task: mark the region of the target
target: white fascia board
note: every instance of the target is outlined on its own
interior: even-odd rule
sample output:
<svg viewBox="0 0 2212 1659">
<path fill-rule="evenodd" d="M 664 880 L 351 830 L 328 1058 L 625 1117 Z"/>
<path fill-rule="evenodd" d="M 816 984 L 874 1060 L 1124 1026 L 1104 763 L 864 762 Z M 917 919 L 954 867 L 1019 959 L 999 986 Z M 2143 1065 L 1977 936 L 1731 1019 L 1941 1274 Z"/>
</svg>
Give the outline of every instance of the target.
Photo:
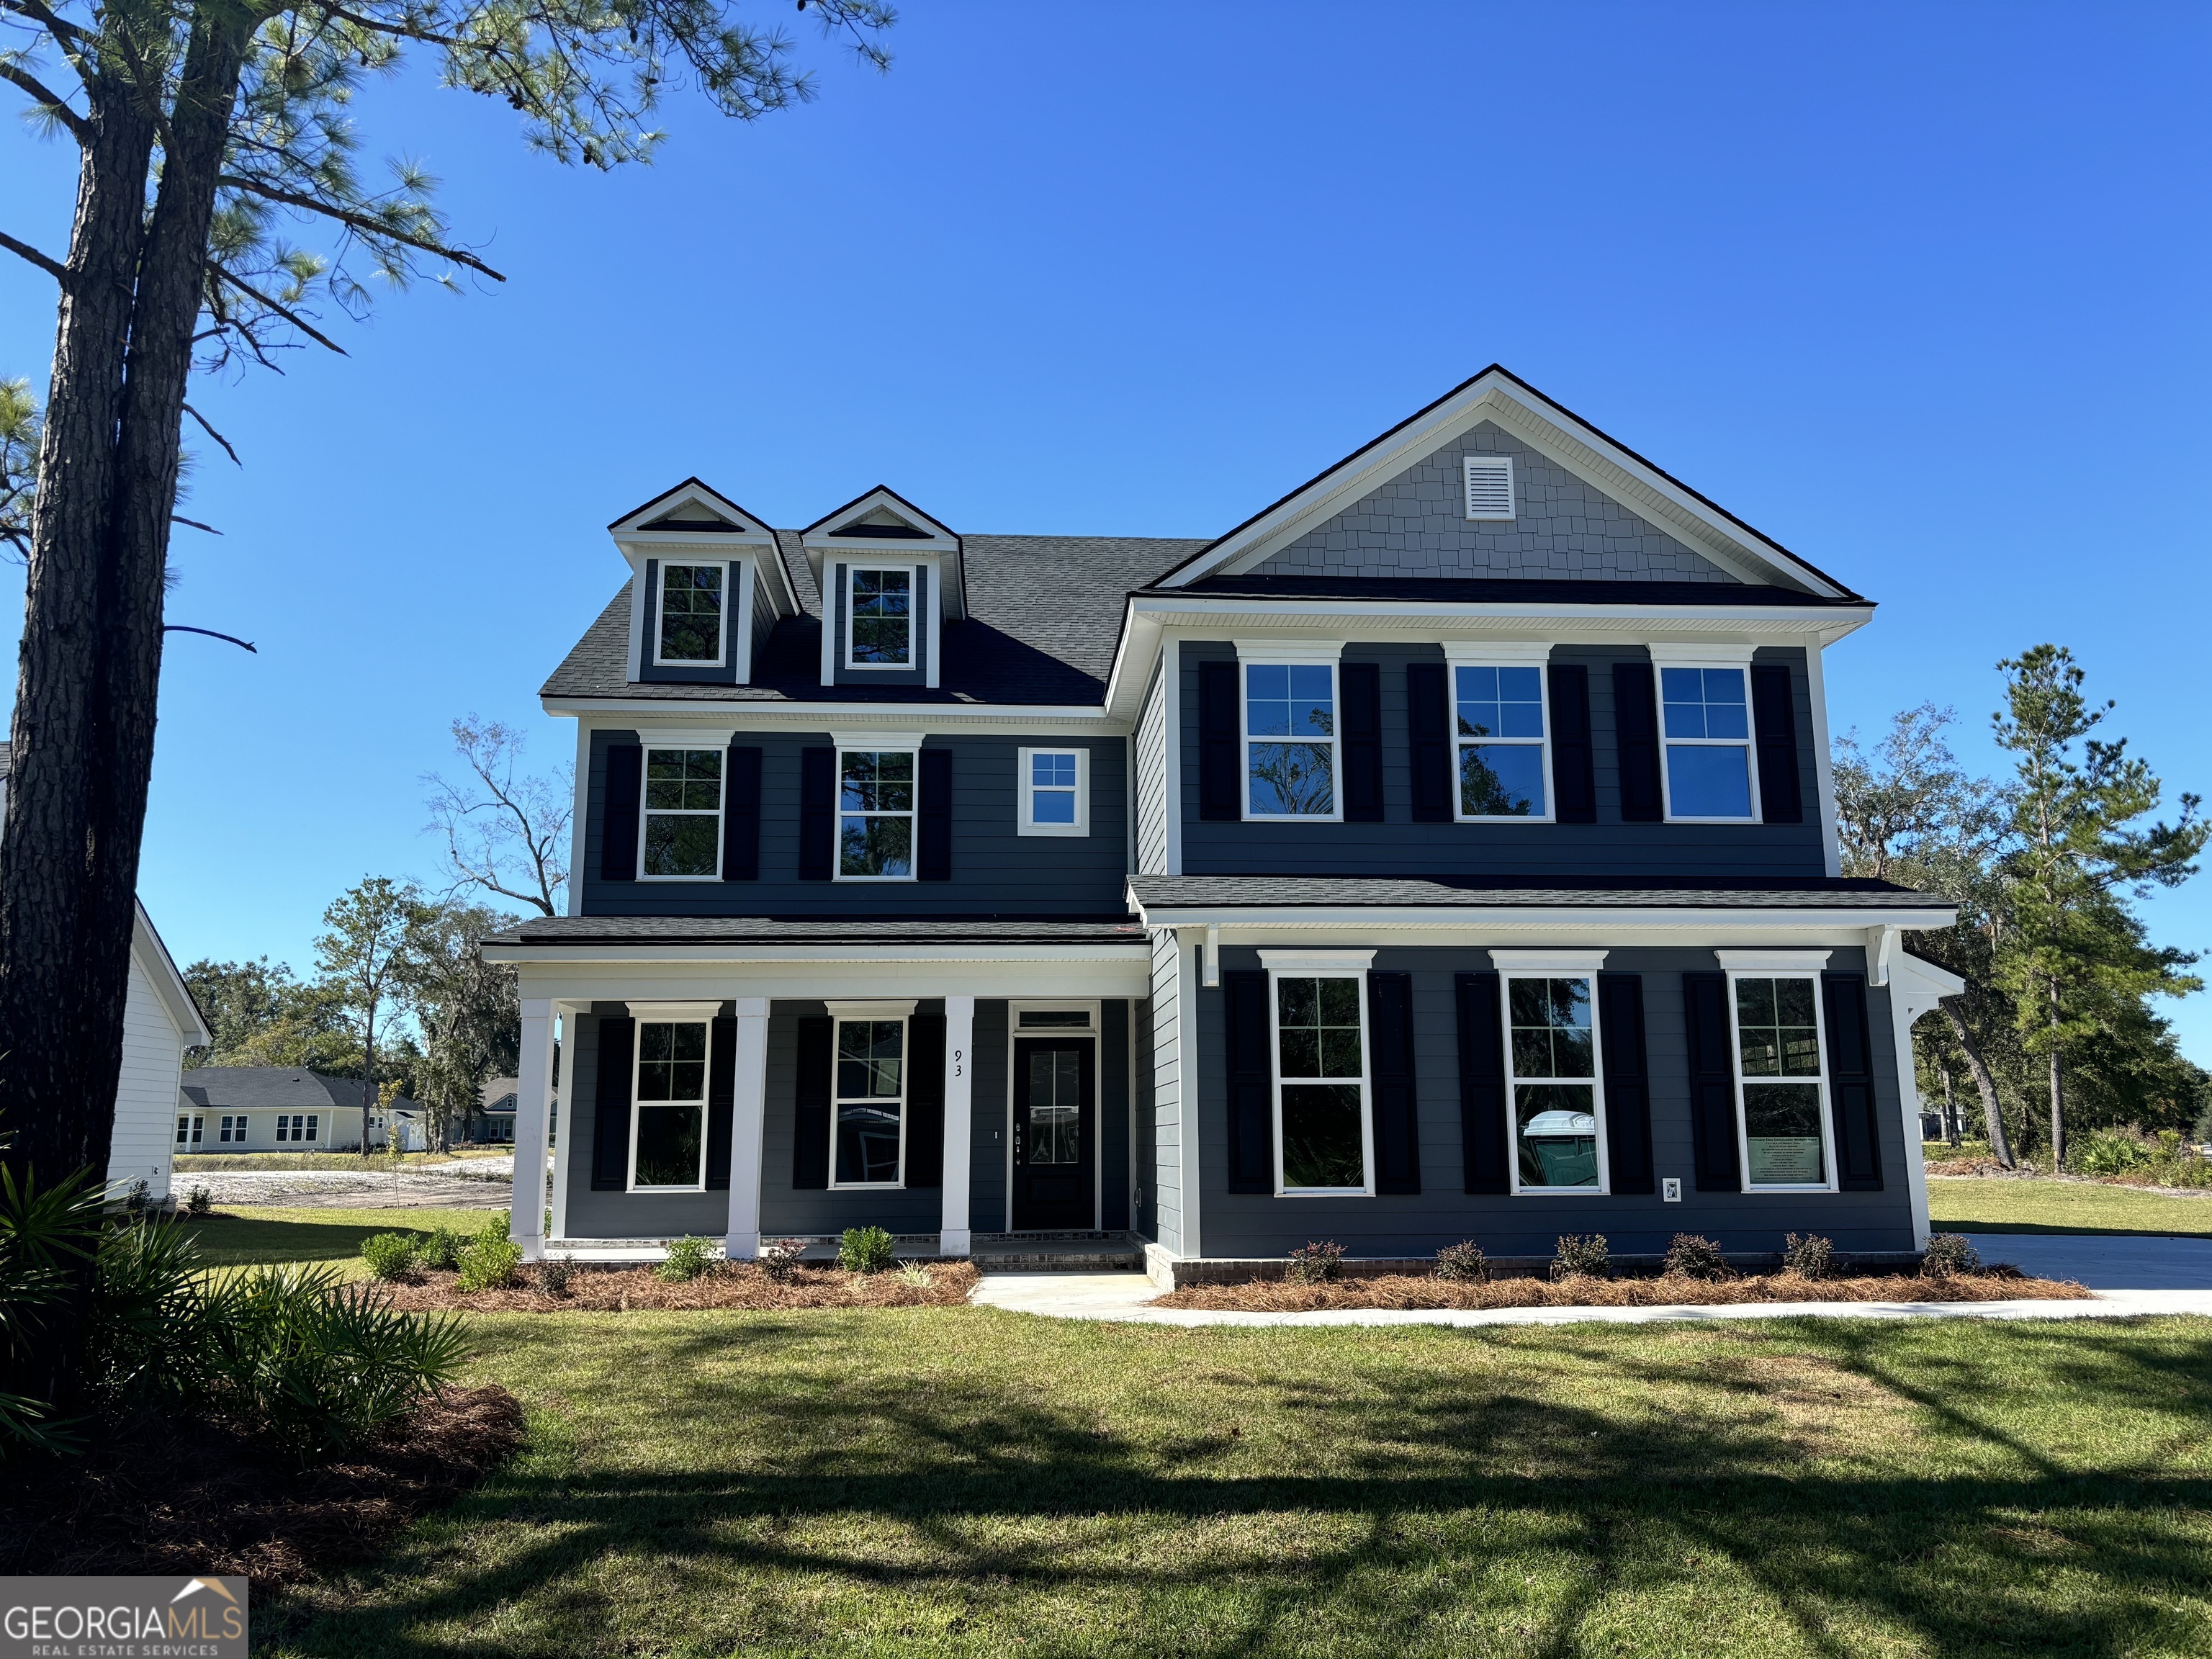
<svg viewBox="0 0 2212 1659">
<path fill-rule="evenodd" d="M 141 902 L 134 899 L 132 954 L 160 996 L 168 1017 L 187 1048 L 211 1044 L 213 1037 L 165 945 Z"/>
<path fill-rule="evenodd" d="M 749 730 L 821 732 L 839 726 L 865 724 L 875 729 L 898 728 L 911 735 L 1022 732 L 1056 736 L 1125 736 L 1130 723 L 1100 708 L 1075 706 L 1001 705 L 953 702 L 919 705 L 838 702 L 789 702 L 766 699 L 720 700 L 701 699 L 540 697 L 542 709 L 550 716 L 581 719 L 595 728 L 635 729 L 641 721 L 679 718 L 709 726 Z"/>
<path fill-rule="evenodd" d="M 1619 907 L 1382 907 L 1320 910 L 1303 907 L 1131 907 L 1147 927 L 1291 928 L 1340 932 L 1384 927 L 1427 932 L 1464 932 L 1470 929 L 1525 931 L 1571 929 L 1605 935 L 1632 929 L 1706 934 L 1729 928 L 1821 930 L 1849 945 L 1863 945 L 1869 927 L 1894 926 L 1911 930 L 1930 930 L 1949 926 L 1956 913 L 1930 908 L 1839 911 L 1809 908 L 1737 908 Z"/>
<path fill-rule="evenodd" d="M 1139 945 L 1134 952 L 1112 960 L 1066 957 L 1021 961 L 1006 956 L 911 961 L 867 957 L 732 960 L 727 955 L 694 961 L 660 959 L 564 961 L 537 957 L 517 964 L 520 994 L 584 1004 L 599 1000 L 683 1001 L 747 996 L 776 1000 L 902 1000 L 961 995 L 1012 1000 L 1102 1000 L 1145 997 L 1150 991 L 1150 947 Z"/>
<path fill-rule="evenodd" d="M 611 533 L 619 538 L 639 532 L 645 525 L 687 506 L 700 506 L 730 524 L 730 531 L 710 531 L 705 533 L 769 534 L 770 530 L 763 520 L 696 478 L 689 479 L 657 496 L 607 526 Z"/>
<path fill-rule="evenodd" d="M 1783 920 L 1734 918 L 1715 921 L 1676 918 L 1661 925 L 1620 920 L 1592 921 L 1586 915 L 1569 921 L 1526 915 L 1509 921 L 1413 925 L 1365 924 L 1354 927 L 1231 922 L 1218 928 L 1220 947 L 1320 950 L 1356 941 L 1362 947 L 1456 950 L 1471 952 L 1507 949 L 1560 956 L 1645 949 L 1691 950 L 1710 953 L 1722 948 L 1792 948 L 1842 950 L 1863 943 L 1863 931 L 1823 921 L 1793 927 Z M 1163 927 L 1158 931 L 1205 938 L 1206 930 Z"/>
<path fill-rule="evenodd" d="M 884 963 L 999 963 L 1013 964 L 1149 962 L 1149 945 L 1140 940 L 1125 944 L 1076 945 L 908 945 L 871 944 L 837 947 L 813 944 L 783 946 L 564 944 L 486 944 L 480 948 L 483 960 L 524 964 L 698 963 L 737 969 L 751 963 L 771 968 L 799 963 L 830 963 L 849 969 Z"/>
</svg>

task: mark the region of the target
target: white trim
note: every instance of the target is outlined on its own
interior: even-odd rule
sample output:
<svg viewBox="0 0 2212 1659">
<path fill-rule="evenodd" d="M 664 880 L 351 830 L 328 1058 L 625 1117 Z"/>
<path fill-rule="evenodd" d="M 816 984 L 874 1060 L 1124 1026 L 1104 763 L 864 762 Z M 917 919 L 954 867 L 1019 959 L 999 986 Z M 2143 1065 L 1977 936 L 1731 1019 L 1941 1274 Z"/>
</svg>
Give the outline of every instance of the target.
<svg viewBox="0 0 2212 1659">
<path fill-rule="evenodd" d="M 933 562 L 878 557 L 863 562 L 849 561 L 842 565 L 838 583 L 839 609 L 842 612 L 840 672 L 885 672 L 912 673 L 926 666 L 915 659 L 925 643 L 920 626 L 923 620 L 921 571 L 927 566 L 933 568 Z M 853 592 L 854 579 L 863 570 L 877 574 L 902 571 L 908 575 L 908 659 L 899 663 L 869 663 L 854 661 L 853 652 L 853 630 L 856 617 L 856 603 Z"/>
<path fill-rule="evenodd" d="M 1186 785 L 1182 765 L 1182 697 L 1179 638 L 1170 635 L 1165 642 L 1163 653 L 1162 684 L 1164 751 L 1163 809 L 1167 813 L 1164 860 L 1168 875 L 1182 874 L 1182 837 L 1186 805 Z M 1139 805 L 1133 793 L 1127 807 L 1133 819 Z"/>
<path fill-rule="evenodd" d="M 560 1020 L 555 1103 L 575 1101 L 576 1055 L 579 1038 L 578 1018 L 590 1012 L 589 1003 L 548 1000 Z M 553 1172 L 550 1237 L 566 1239 L 570 1175 L 575 1165 L 563 1162 L 563 1154 L 554 1133 L 550 1112 L 545 1140 Z M 574 1147 L 574 1115 L 572 1104 L 568 1146 Z"/>
<path fill-rule="evenodd" d="M 1264 951 L 1261 953 L 1267 977 L 1269 1051 L 1274 1195 L 1279 1198 L 1373 1197 L 1376 1192 L 1371 1060 L 1366 969 L 1374 952 L 1289 953 Z M 1358 1079 L 1364 1182 L 1358 1188 L 1289 1188 L 1285 1176 L 1280 1030 L 1279 977 L 1348 980 L 1354 985 L 1360 1037 L 1361 1066 Z M 1292 1086 L 1341 1085 L 1347 1079 L 1317 1077 L 1290 1079 Z"/>
<path fill-rule="evenodd" d="M 1340 975 L 1370 970 L 1376 951 L 1373 950 L 1285 950 L 1263 948 L 1257 952 L 1263 966 L 1269 970 L 1297 974 Z"/>
<path fill-rule="evenodd" d="M 1596 984 L 1597 968 L 1606 952 L 1571 954 L 1526 951 L 1492 951 L 1498 969 L 1499 1005 L 1505 1085 L 1510 1194 L 1514 1196 L 1610 1195 L 1609 1138 L 1603 1079 L 1601 1015 Z M 1592 1073 L 1588 1079 L 1519 1078 L 1514 1070 L 1510 986 L 1515 979 L 1573 978 L 1589 981 Z M 1520 1172 L 1520 1139 L 1516 1089 L 1524 1081 L 1532 1086 L 1589 1086 L 1594 1108 L 1595 1186 L 1523 1186 Z"/>
<path fill-rule="evenodd" d="M 703 1001 L 670 1001 L 663 1002 L 629 1001 L 625 1005 L 632 1019 L 660 1022 L 711 1020 L 720 1016 L 722 1003 L 720 1000 Z"/>
<path fill-rule="evenodd" d="M 1553 642 L 1547 639 L 1516 640 L 1446 639 L 1440 643 L 1449 665 L 1547 665 Z"/>
<path fill-rule="evenodd" d="M 928 733 L 921 730 L 875 730 L 832 729 L 829 733 L 832 744 L 841 750 L 848 750 L 875 751 L 919 749 Z"/>
<path fill-rule="evenodd" d="M 911 1018 L 918 1004 L 918 1000 L 873 999 L 824 1000 L 824 1008 L 833 1019 L 862 1019 Z"/>
<path fill-rule="evenodd" d="M 1739 963 L 1725 967 L 1729 1051 L 1735 1092 L 1735 1127 L 1739 1159 L 1739 1189 L 1745 1194 L 1832 1194 L 1840 1191 L 1834 1141 L 1831 1081 L 1828 1074 L 1824 987 L 1818 968 L 1786 968 L 1762 963 Z M 1808 1081 L 1817 1081 L 1824 1182 L 1820 1183 L 1753 1184 L 1749 1167 L 1746 1081 L 1741 1067 L 1741 1042 L 1738 1022 L 1737 983 L 1743 977 L 1756 979 L 1798 979 L 1810 982 L 1820 1073 L 1816 1080 L 1795 1076 L 1753 1079 L 1754 1086 L 1769 1083 L 1802 1085 Z M 1788 952 L 1715 952 L 1737 957 L 1786 957 Z M 1911 1144 L 1911 1154 L 1917 1156 L 1917 1135 Z"/>
<path fill-rule="evenodd" d="M 1025 836 L 1086 837 L 1090 833 L 1090 749 L 1069 744 L 1018 748 L 1017 799 L 1017 835 Z M 1039 823 L 1033 817 L 1036 791 L 1040 787 L 1032 781 L 1032 763 L 1035 756 L 1072 754 L 1076 761 L 1073 791 L 1074 817 L 1072 823 Z"/>
<path fill-rule="evenodd" d="M 672 558 L 663 556 L 652 562 L 657 566 L 658 580 L 654 597 L 655 636 L 653 641 L 653 666 L 700 670 L 726 666 L 729 660 L 730 596 L 735 564 L 727 559 L 698 558 Z M 661 654 L 665 639 L 668 571 L 678 567 L 690 568 L 715 568 L 721 571 L 721 588 L 718 596 L 716 651 L 711 659 L 666 659 Z"/>
<path fill-rule="evenodd" d="M 750 557 L 729 561 L 732 579 L 741 586 L 735 613 L 737 631 L 726 646 L 725 659 L 731 666 L 734 684 L 748 684 L 752 678 L 756 588 L 760 585 L 757 561 Z"/>
<path fill-rule="evenodd" d="M 1723 969 L 1759 975 L 1817 975 L 1824 970 L 1833 952 L 1829 950 L 1764 950 L 1717 949 L 1713 952 Z"/>
<path fill-rule="evenodd" d="M 1808 694 L 1812 715 L 1816 802 L 1823 842 L 1825 873 L 1833 878 L 1843 873 L 1838 813 L 1832 761 L 1829 717 L 1825 698 L 1824 642 L 1808 639 L 1802 647 L 1808 682 Z"/>
<path fill-rule="evenodd" d="M 907 1121 L 911 1090 L 911 1024 L 915 1003 L 825 1002 L 833 1020 L 829 1158 L 827 1189 L 841 1191 L 904 1190 L 908 1158 L 908 1126 Z M 900 1090 L 897 1100 L 898 1131 L 898 1158 L 896 1177 L 890 1181 L 841 1182 L 837 1177 L 842 1098 L 836 1084 L 839 1065 L 838 1032 L 845 1023 L 896 1023 L 900 1027 Z M 882 1097 L 854 1097 L 854 1103 L 881 1103 Z"/>
<path fill-rule="evenodd" d="M 940 689 L 942 660 L 941 630 L 944 607 L 942 592 L 933 592 L 926 604 L 926 643 L 923 665 L 926 689 Z M 942 562 L 932 565 L 933 576 L 929 585 L 932 589 L 940 588 L 945 579 Z"/>
<path fill-rule="evenodd" d="M 1462 456 L 1462 507 L 1465 520 L 1472 522 L 1511 522 L 1516 518 L 1516 497 L 1512 456 L 1504 454 L 1480 453 Z M 1478 470 L 1493 471 L 1503 467 L 1506 508 L 1503 513 L 1474 511 L 1475 475 Z"/>
<path fill-rule="evenodd" d="M 1024 999 L 1007 1002 L 1005 1062 L 1007 1087 L 1005 1127 L 1005 1200 L 1003 1224 L 1006 1231 L 1050 1232 L 1058 1229 L 1016 1230 L 1012 1212 L 1014 1185 L 1014 1115 L 1018 1108 L 1015 1044 L 1021 1040 L 1052 1040 L 1059 1036 L 1091 1043 L 1091 1085 L 1094 1104 L 1091 1142 L 1093 1170 L 1092 1212 L 1091 1231 L 1103 1223 L 1103 1126 L 1104 1119 L 1103 1048 L 1103 1032 L 1102 1000 L 1084 999 Z M 1085 1027 L 1021 1029 L 1018 1016 L 1026 1012 L 1084 1012 L 1089 1022 Z"/>
<path fill-rule="evenodd" d="M 819 635 L 820 684 L 825 688 L 836 685 L 838 601 L 836 588 L 843 583 L 843 564 L 826 560 L 812 569 L 823 611 Z"/>
<path fill-rule="evenodd" d="M 1966 981 L 1948 970 L 1900 951 L 1893 961 L 1889 993 L 1889 1013 L 1899 1080 L 1900 1114 L 1917 1249 L 1925 1249 L 1932 1233 L 1924 1160 L 1918 1155 L 1920 1100 L 1911 1032 L 1916 1021 L 1938 1006 L 1942 998 L 1964 991 Z"/>
<path fill-rule="evenodd" d="M 688 1005 L 632 1004 L 629 1005 L 636 1024 L 632 1036 L 632 1061 L 625 1194 L 704 1192 L 710 1127 L 708 1117 L 713 1091 L 713 1024 L 721 1005 L 689 1005 L 692 1009 L 705 1008 L 713 1012 L 683 1013 L 675 1012 Z M 640 1186 L 637 1176 L 640 1112 L 648 1105 L 639 1097 L 639 1080 L 642 1062 L 642 1026 L 647 1023 L 702 1025 L 703 1057 L 698 1098 L 657 1100 L 648 1104 L 654 1109 L 697 1108 L 700 1132 L 696 1180 L 691 1182 Z"/>
<path fill-rule="evenodd" d="M 514 1127 L 513 1196 L 510 1209 L 510 1238 L 521 1246 L 525 1261 L 543 1259 L 544 1237 L 544 1212 L 547 1163 L 547 1138 L 555 1079 L 555 1005 L 548 999 L 531 998 L 520 1000 L 520 1038 Z"/>
<path fill-rule="evenodd" d="M 1755 721 L 1749 675 L 1754 646 L 1679 646 L 1658 644 L 1648 647 L 1652 659 L 1653 685 L 1660 750 L 1663 821 L 1669 823 L 1756 824 L 1764 821 L 1757 757 Z M 1664 674 L 1668 668 L 1735 671 L 1741 676 L 1746 732 L 1742 738 L 1674 738 L 1667 733 Z M 1747 780 L 1749 810 L 1747 817 L 1678 815 L 1673 805 L 1668 751 L 1674 748 L 1735 748 L 1742 751 Z"/>
<path fill-rule="evenodd" d="M 1449 781 L 1454 822 L 1463 823 L 1555 823 L 1558 820 L 1552 717 L 1549 703 L 1548 642 L 1510 642 L 1501 645 L 1486 645 L 1470 641 L 1445 641 L 1448 712 L 1453 764 Z M 1463 667 L 1534 668 L 1538 678 L 1540 731 L 1539 738 L 1468 738 L 1460 732 L 1458 672 Z M 1464 747 L 1477 744 L 1538 748 L 1546 810 L 1540 814 L 1467 814 L 1463 809 Z"/>
<path fill-rule="evenodd" d="M 1306 736 L 1254 737 L 1249 727 L 1249 673 L 1253 667 L 1326 665 L 1329 674 L 1332 726 L 1340 726 L 1341 691 L 1340 663 L 1334 655 L 1247 657 L 1240 648 L 1237 674 L 1239 708 L 1238 801 L 1241 822 L 1274 823 L 1344 823 L 1344 783 L 1340 732 L 1334 730 L 1326 738 Z M 1326 746 L 1329 753 L 1331 811 L 1326 814 L 1260 813 L 1251 810 L 1251 746 L 1261 742 Z"/>
<path fill-rule="evenodd" d="M 971 1202 L 975 997 L 949 994 L 944 1000 L 946 1032 L 945 1048 L 943 1161 L 939 1251 L 943 1255 L 967 1255 L 972 1248 Z"/>
<path fill-rule="evenodd" d="M 833 835 L 831 879 L 835 882 L 855 884 L 907 884 L 919 881 L 921 766 L 921 734 L 898 734 L 890 742 L 881 740 L 885 734 L 846 733 L 844 737 L 860 737 L 870 740 L 849 745 L 833 733 Z M 842 761 L 847 753 L 882 755 L 903 753 L 911 756 L 912 806 L 905 813 L 866 811 L 854 815 L 864 817 L 904 817 L 910 826 L 906 874 L 848 874 L 843 871 L 842 820 L 848 814 L 842 805 Z"/>
<path fill-rule="evenodd" d="M 1340 663 L 1346 641 L 1340 640 L 1263 639 L 1238 639 L 1232 641 L 1241 665 L 1248 662 L 1260 665 L 1325 663 L 1334 665 Z"/>
<path fill-rule="evenodd" d="M 728 1260 L 753 1260 L 758 1254 L 763 1161 L 767 1048 L 770 1003 L 765 996 L 735 999 L 736 1024 L 732 1093 L 732 1148 L 729 1192 L 726 1222 L 725 1257 Z"/>
<path fill-rule="evenodd" d="M 726 749 L 737 736 L 737 728 L 726 723 L 691 726 L 652 727 L 633 727 L 641 746 L 648 748 L 666 748 L 692 750 L 717 748 Z"/>
<path fill-rule="evenodd" d="M 582 890 L 586 872 L 586 832 L 589 818 L 589 796 L 592 734 L 596 729 L 589 721 L 579 719 L 576 725 L 576 751 L 573 764 L 573 793 L 568 873 L 565 890 L 565 915 L 574 917 L 582 914 Z M 642 811 L 642 763 L 641 758 L 640 802 Z"/>
<path fill-rule="evenodd" d="M 641 732 L 641 744 L 639 815 L 635 879 L 641 883 L 696 883 L 721 881 L 727 823 L 728 746 L 732 732 L 704 728 L 699 733 L 681 732 L 677 742 L 654 742 Z M 713 870 L 705 873 L 654 874 L 645 868 L 650 842 L 649 827 L 653 816 L 703 817 L 708 815 L 703 809 L 655 809 L 649 805 L 651 785 L 651 757 L 656 750 L 672 752 L 714 752 L 718 757 L 717 800 L 712 814 L 715 823 L 715 854 Z M 719 743 L 696 741 L 696 736 L 720 737 Z M 664 738 L 672 734 L 657 731 L 653 736 Z"/>
</svg>

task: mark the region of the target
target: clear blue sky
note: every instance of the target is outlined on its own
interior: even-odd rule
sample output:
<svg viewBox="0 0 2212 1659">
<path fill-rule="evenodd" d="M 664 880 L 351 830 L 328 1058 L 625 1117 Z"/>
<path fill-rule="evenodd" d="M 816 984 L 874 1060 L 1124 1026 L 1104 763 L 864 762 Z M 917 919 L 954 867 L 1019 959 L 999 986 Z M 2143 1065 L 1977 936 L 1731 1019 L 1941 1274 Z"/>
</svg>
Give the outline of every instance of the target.
<svg viewBox="0 0 2212 1659">
<path fill-rule="evenodd" d="M 538 714 L 534 690 L 621 580 L 605 522 L 694 471 L 779 524 L 802 524 L 879 481 L 968 531 L 1212 535 L 1494 359 L 1882 604 L 1875 625 L 1829 653 L 1838 730 L 1929 699 L 1959 709 L 1963 751 L 1984 766 L 1996 659 L 2045 638 L 2070 644 L 2172 790 L 2212 786 L 2197 664 L 2206 592 L 2208 9 L 2191 7 L 906 3 L 887 79 L 849 67 L 776 0 L 824 71 L 817 104 L 745 127 L 676 96 L 659 162 L 602 176 L 528 154 L 505 106 L 436 88 L 427 65 L 360 100 L 368 157 L 409 153 L 437 173 L 453 224 L 511 279 L 454 297 L 427 287 L 386 299 L 369 326 L 333 325 L 349 358 L 319 353 L 193 394 L 241 451 L 242 472 L 201 442 L 189 511 L 226 533 L 178 532 L 172 619 L 246 635 L 262 654 L 171 636 L 142 891 L 177 955 L 307 959 L 321 907 L 364 872 L 437 874 L 418 775 L 447 763 L 447 723 L 468 710 L 526 726 L 544 763 L 568 753 L 571 728 Z M 11 125 L 0 135 L 0 225 L 53 249 L 64 245 L 74 156 Z M 46 375 L 54 295 L 43 277 L 0 260 L 0 373 Z M 2212 943 L 2212 873 L 2150 910 L 2161 941 Z M 2212 1063 L 2212 997 L 2178 1010 L 2190 1051 Z"/>
</svg>

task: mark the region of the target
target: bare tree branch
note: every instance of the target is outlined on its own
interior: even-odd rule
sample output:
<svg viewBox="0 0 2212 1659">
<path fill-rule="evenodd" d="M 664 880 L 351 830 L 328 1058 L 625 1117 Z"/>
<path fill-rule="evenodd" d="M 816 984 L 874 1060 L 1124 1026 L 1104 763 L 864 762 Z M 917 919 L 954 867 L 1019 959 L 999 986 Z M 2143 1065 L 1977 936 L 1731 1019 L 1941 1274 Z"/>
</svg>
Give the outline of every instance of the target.
<svg viewBox="0 0 2212 1659">
<path fill-rule="evenodd" d="M 243 467 L 234 447 L 187 401 L 182 406 L 185 413 L 191 416 L 205 433 L 222 447 L 234 464 Z"/>
<path fill-rule="evenodd" d="M 68 273 L 65 266 L 27 244 L 0 231 L 0 247 L 15 253 L 44 270 L 59 283 L 67 283 Z"/>
<path fill-rule="evenodd" d="M 210 261 L 210 270 L 222 281 L 337 355 L 349 355 L 296 313 L 259 292 L 222 266 Z M 258 343 L 247 335 L 249 340 L 258 352 Z"/>
<path fill-rule="evenodd" d="M 200 521 L 173 514 L 170 517 L 171 523 L 185 526 L 210 534 L 219 536 L 224 533 L 214 527 Z"/>
<path fill-rule="evenodd" d="M 504 283 L 504 276 L 470 253 L 405 232 L 367 216 L 240 175 L 224 173 L 219 182 L 223 185 L 337 221 L 371 236 L 386 238 L 452 261 Z"/>
<path fill-rule="evenodd" d="M 572 787 L 564 771 L 552 779 L 516 775 L 524 735 L 495 721 L 483 722 L 472 715 L 453 724 L 455 748 L 476 777 L 473 787 L 459 787 L 433 773 L 422 780 L 434 789 L 429 803 L 433 828 L 444 835 L 458 878 L 454 890 L 475 887 L 530 905 L 548 917 L 560 914 L 555 896 L 570 875 L 561 854 L 573 810 Z"/>
<path fill-rule="evenodd" d="M 88 125 L 60 97 L 30 74 L 12 63 L 0 59 L 0 79 L 13 83 L 36 100 L 41 114 L 51 118 L 66 128 L 81 147 L 89 147 L 93 138 Z"/>
</svg>

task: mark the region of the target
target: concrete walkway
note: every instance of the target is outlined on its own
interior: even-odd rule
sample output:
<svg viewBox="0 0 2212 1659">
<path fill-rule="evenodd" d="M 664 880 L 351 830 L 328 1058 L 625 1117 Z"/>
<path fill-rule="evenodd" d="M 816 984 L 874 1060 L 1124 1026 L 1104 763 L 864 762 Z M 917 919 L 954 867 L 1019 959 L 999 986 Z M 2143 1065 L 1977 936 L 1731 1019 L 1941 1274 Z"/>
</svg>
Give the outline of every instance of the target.
<svg viewBox="0 0 2212 1659">
<path fill-rule="evenodd" d="M 1803 1317 L 1984 1319 L 2122 1317 L 2170 1314 L 2212 1315 L 2212 1241 L 2080 1235 L 1973 1235 L 1973 1241 L 1988 1261 L 2009 1261 L 2033 1275 L 2077 1279 L 2095 1292 L 2089 1301 L 2027 1299 L 1990 1303 L 1852 1302 L 1492 1310 L 1334 1310 L 1304 1312 L 1233 1312 L 1153 1307 L 1158 1289 L 1141 1273 L 987 1274 L 973 1296 L 975 1303 L 1053 1317 L 1186 1326 L 1438 1326 L 1556 1325 L 1581 1322 L 1649 1323 Z"/>
</svg>

